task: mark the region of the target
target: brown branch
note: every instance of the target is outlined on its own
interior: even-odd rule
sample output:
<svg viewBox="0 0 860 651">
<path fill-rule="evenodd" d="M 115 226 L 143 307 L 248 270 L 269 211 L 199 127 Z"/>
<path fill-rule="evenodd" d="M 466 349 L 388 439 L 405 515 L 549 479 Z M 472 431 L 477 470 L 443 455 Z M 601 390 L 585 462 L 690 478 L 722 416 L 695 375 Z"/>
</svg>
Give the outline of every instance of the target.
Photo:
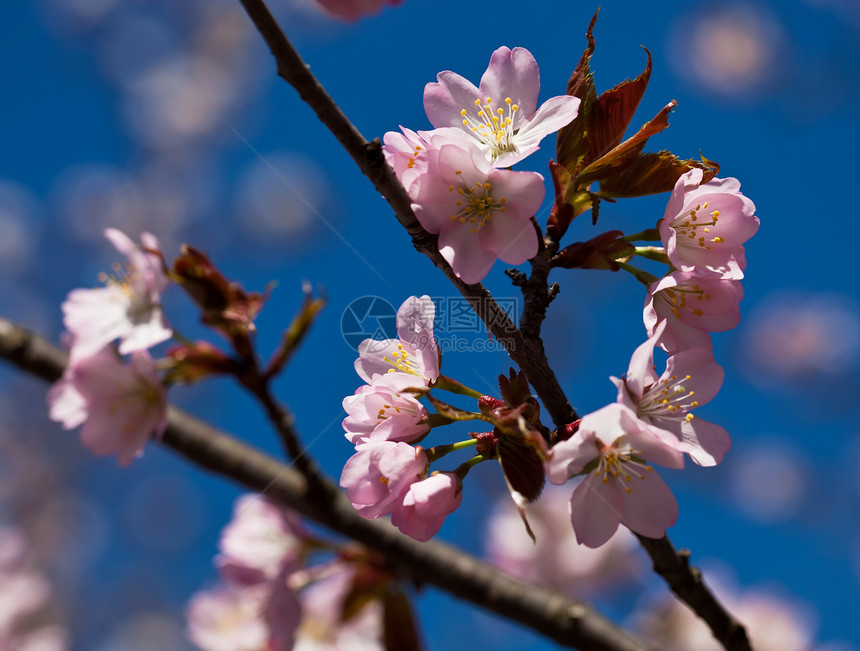
<svg viewBox="0 0 860 651">
<path fill-rule="evenodd" d="M 523 624 L 565 646 L 590 651 L 647 651 L 651 648 L 619 628 L 588 605 L 542 587 L 515 579 L 471 556 L 441 542 L 419 543 L 401 534 L 388 523 L 362 519 L 340 490 L 325 479 L 323 489 L 313 487 L 301 473 L 172 406 L 168 415 L 168 426 L 160 442 L 193 463 L 266 495 L 341 534 L 364 544 L 382 554 L 399 572 L 420 584 L 430 584 L 503 617 Z M 59 378 L 67 361 L 67 356 L 40 336 L 0 317 L 0 355 L 25 371 L 50 382 Z"/>
<path fill-rule="evenodd" d="M 667 537 L 656 539 L 647 538 L 636 534 L 640 543 L 652 559 L 654 571 L 663 577 L 674 593 L 684 602 L 703 620 L 707 623 L 714 636 L 724 647 L 727 651 L 752 651 L 746 632 L 742 624 L 726 611 L 705 583 L 700 570 L 689 564 L 690 551 L 684 549 L 679 554 Z"/>
<path fill-rule="evenodd" d="M 394 211 L 396 217 L 412 238 L 415 247 L 441 269 L 470 304 L 485 324 L 487 328 L 505 347 L 513 361 L 523 370 L 558 427 L 576 420 L 578 416 L 570 404 L 548 362 L 541 342 L 524 337 L 482 284 L 466 285 L 458 278 L 439 252 L 437 238 L 423 229 L 413 213 L 411 200 L 391 168 L 385 161 L 379 141 L 368 142 L 338 107 L 298 54 L 277 23 L 263 0 L 240 0 L 246 11 L 272 52 L 277 64 L 278 75 L 295 88 L 301 98 L 313 109 L 320 120 L 338 140 L 360 169 L 386 199 Z"/>
</svg>

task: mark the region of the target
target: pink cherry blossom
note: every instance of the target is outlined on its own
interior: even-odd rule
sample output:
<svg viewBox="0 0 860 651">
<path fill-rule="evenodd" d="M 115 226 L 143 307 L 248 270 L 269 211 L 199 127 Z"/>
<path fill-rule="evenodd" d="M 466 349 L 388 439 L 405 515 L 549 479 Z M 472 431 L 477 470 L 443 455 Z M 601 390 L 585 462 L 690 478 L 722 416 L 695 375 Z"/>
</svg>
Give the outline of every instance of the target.
<svg viewBox="0 0 860 651">
<path fill-rule="evenodd" d="M 411 484 L 401 503 L 394 508 L 391 521 L 400 531 L 421 542 L 427 541 L 439 531 L 446 517 L 460 506 L 462 499 L 462 486 L 460 481 L 453 473 L 435 472 L 427 478 Z"/>
<path fill-rule="evenodd" d="M 121 354 L 147 349 L 170 338 L 173 334 L 163 317 L 160 300 L 161 294 L 169 282 L 163 271 L 159 243 L 152 234 L 144 232 L 141 236 L 142 247 L 133 242 L 128 236 L 118 230 L 109 228 L 104 234 L 127 259 L 125 270 L 116 278 L 108 279 L 108 284 L 103 288 L 73 290 L 62 305 L 65 326 L 72 336 L 71 354 L 73 358 L 93 355 L 116 339 L 120 339 L 119 350 Z"/>
<path fill-rule="evenodd" d="M 677 503 L 669 488 L 647 461 L 673 468 L 683 468 L 683 457 L 675 437 L 656 428 L 646 429 L 633 411 L 621 404 L 613 403 L 584 417 L 577 432 L 569 439 L 554 445 L 550 459 L 546 464 L 547 476 L 550 482 L 560 484 L 580 473 L 590 464 L 596 464 L 574 491 L 571 501 L 571 520 L 578 542 L 592 548 L 598 547 L 611 538 L 620 523 L 643 536 L 654 538 L 663 537 L 666 529 L 674 524 L 678 515 Z"/>
<path fill-rule="evenodd" d="M 664 216 L 659 225 L 660 234 L 670 261 L 679 270 L 737 280 L 742 279 L 745 261 L 742 244 L 755 234 L 759 226 L 754 204 L 739 191 L 740 183 L 734 178 L 714 179 L 702 185 L 703 171 L 695 168 L 679 178 L 670 197 Z"/>
<path fill-rule="evenodd" d="M 356 452 L 345 464 L 339 484 L 346 489 L 347 496 L 361 516 L 368 519 L 378 518 L 391 512 L 406 493 L 411 485 L 423 477 L 428 465 L 426 454 L 420 446 L 413 447 L 406 443 L 389 441 L 370 441 L 356 446 Z"/>
<path fill-rule="evenodd" d="M 359 344 L 359 357 L 355 364 L 355 368 L 360 377 L 369 384 L 373 383 L 375 377 L 387 374 L 395 375 L 387 381 L 390 387 L 399 392 L 411 387 L 426 388 L 438 377 L 440 361 L 439 350 L 434 337 L 433 326 L 435 315 L 435 307 L 429 296 L 411 297 L 402 304 L 397 313 L 397 326 L 398 338 L 379 341 L 368 339 Z"/>
<path fill-rule="evenodd" d="M 649 337 L 653 335 L 659 323 L 666 321 L 667 326 L 658 344 L 669 353 L 693 347 L 713 348 L 708 332 L 721 332 L 735 327 L 740 321 L 740 301 L 743 297 L 743 290 L 739 281 L 699 275 L 683 271 L 675 271 L 649 286 L 643 317 Z"/>
<path fill-rule="evenodd" d="M 132 353 L 129 363 L 124 364 L 110 345 L 92 356 L 72 361 L 61 378 L 51 388 L 48 394 L 49 416 L 68 430 L 81 425 L 81 441 L 97 455 L 117 454 L 120 465 L 125 466 L 141 454 L 151 436 L 161 434 L 166 426 L 166 393 L 158 378 L 152 358 L 145 350 Z"/>
<path fill-rule="evenodd" d="M 232 521 L 222 530 L 219 546 L 221 554 L 215 559 L 223 577 L 239 584 L 248 585 L 272 580 L 286 569 L 294 566 L 303 547 L 303 532 L 298 518 L 295 513 L 271 502 L 259 494 L 246 494 L 236 499 Z"/>
<path fill-rule="evenodd" d="M 403 1 L 401 0 L 316 0 L 323 8 L 336 17 L 348 21 L 355 21 L 367 15 L 378 12 L 385 4 L 395 5 Z"/>
<path fill-rule="evenodd" d="M 578 98 L 567 95 L 552 97 L 538 109 L 537 104 L 540 83 L 539 68 L 532 54 L 524 48 L 500 47 L 492 54 L 489 65 L 477 88 L 462 76 L 450 71 L 443 71 L 437 75 L 437 83 L 426 84 L 424 95 L 424 106 L 430 122 L 437 128 L 456 128 L 465 138 L 478 144 L 484 156 L 497 167 L 509 167 L 537 150 L 542 139 L 571 122 L 577 115 L 580 102 Z"/>
<path fill-rule="evenodd" d="M 349 415 L 342 421 L 347 439 L 354 444 L 377 440 L 412 442 L 420 438 L 429 431 L 430 427 L 426 420 L 429 415 L 426 408 L 411 394 L 399 392 L 396 383 L 402 381 L 396 376 L 404 374 L 392 373 L 377 377 L 372 384 L 359 387 L 353 396 L 346 397 L 343 401 L 343 408 Z"/>
<path fill-rule="evenodd" d="M 401 133 L 395 132 L 387 132 L 383 139 L 384 144 L 383 151 L 386 160 L 392 168 L 405 189 L 412 195 L 416 181 L 420 181 L 429 168 L 431 158 L 435 156 L 435 151 L 444 144 L 462 144 L 462 139 L 459 134 L 459 130 L 443 129 L 416 132 L 401 126 Z"/>
<path fill-rule="evenodd" d="M 665 321 L 657 326 L 654 335 L 636 349 L 624 379 L 611 378 L 618 388 L 618 402 L 632 409 L 645 424 L 646 429 L 655 428 L 671 433 L 683 443 L 682 449 L 699 465 L 712 466 L 720 463 L 731 445 L 729 434 L 724 428 L 694 416 L 690 411 L 714 399 L 723 381 L 724 371 L 715 361 L 711 350 L 704 348 L 693 348 L 682 351 L 668 358 L 665 372 L 658 378 L 653 365 L 654 348 L 666 325 Z"/>
<path fill-rule="evenodd" d="M 516 266 L 535 256 L 538 249 L 538 236 L 531 220 L 542 204 L 545 192 L 542 175 L 534 172 L 520 172 L 493 168 L 476 147 L 465 148 L 447 143 L 431 153 L 427 173 L 413 187 L 413 209 L 420 223 L 428 232 L 439 235 L 439 250 L 458 277 L 468 284 L 478 283 L 488 274 L 496 259 Z"/>
</svg>

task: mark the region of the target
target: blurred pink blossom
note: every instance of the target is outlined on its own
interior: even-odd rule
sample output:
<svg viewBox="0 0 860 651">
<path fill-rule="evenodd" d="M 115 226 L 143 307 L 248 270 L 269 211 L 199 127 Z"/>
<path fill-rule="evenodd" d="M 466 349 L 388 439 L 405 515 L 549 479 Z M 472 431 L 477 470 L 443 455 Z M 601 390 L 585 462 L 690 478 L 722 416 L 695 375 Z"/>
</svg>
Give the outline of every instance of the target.
<svg viewBox="0 0 860 651">
<path fill-rule="evenodd" d="M 798 603 L 759 589 L 753 589 L 739 593 L 723 586 L 711 576 L 709 583 L 719 600 L 733 616 L 744 624 L 752 647 L 757 651 L 813 651 L 817 646 L 814 641 L 815 618 L 808 608 Z M 723 648 L 714 638 L 707 626 L 684 604 L 676 599 L 661 601 L 655 608 L 653 599 L 642 606 L 634 617 L 639 623 L 638 627 L 644 636 L 664 651 L 718 651 Z"/>
<path fill-rule="evenodd" d="M 11 527 L 0 527 L 0 649 L 19 651 L 63 651 L 67 648 L 65 631 L 58 626 L 41 621 L 39 617 L 51 605 L 52 587 L 46 578 L 33 567 L 33 559 L 30 552 L 31 544 L 22 531 Z"/>
<path fill-rule="evenodd" d="M 234 504 L 233 518 L 222 531 L 219 543 L 220 553 L 215 562 L 224 577 L 241 584 L 249 585 L 272 580 L 296 563 L 303 547 L 304 535 L 299 519 L 295 513 L 271 502 L 261 494 L 246 494 L 238 497 Z"/>
<path fill-rule="evenodd" d="M 66 430 L 81 426 L 81 442 L 96 455 L 117 454 L 120 465 L 125 467 L 142 454 L 147 442 L 154 435 L 159 437 L 166 427 L 166 393 L 158 378 L 152 358 L 147 351 L 135 351 L 127 364 L 122 362 L 113 347 L 109 346 L 91 356 L 72 360 L 60 380 L 53 384 L 47 395 L 50 419 L 61 423 Z"/>
<path fill-rule="evenodd" d="M 220 584 L 214 588 L 196 593 L 186 607 L 188 639 L 204 651 L 286 651 L 292 647 L 285 645 L 275 646 L 271 644 L 272 632 L 266 613 L 271 597 L 271 586 L 266 584 L 250 587 L 241 587 L 228 584 Z M 277 612 L 277 619 L 283 622 L 287 620 L 294 628 L 298 626 L 299 612 L 297 606 Z"/>
<path fill-rule="evenodd" d="M 382 604 L 377 600 L 372 600 L 346 621 L 342 621 L 340 616 L 343 611 L 343 603 L 353 584 L 354 573 L 348 570 L 334 573 L 304 588 L 299 594 L 302 608 L 302 620 L 297 632 L 293 651 L 383 651 Z"/>
<path fill-rule="evenodd" d="M 316 0 L 323 8 L 333 15 L 341 19 L 349 21 L 355 21 L 367 15 L 378 12 L 385 4 L 394 5 L 399 4 L 403 0 Z"/>
<path fill-rule="evenodd" d="M 93 355 L 116 339 L 120 339 L 119 352 L 124 354 L 147 349 L 170 338 L 173 332 L 167 325 L 161 309 L 160 297 L 169 282 L 162 268 L 163 263 L 158 241 L 153 235 L 146 233 L 141 234 L 142 248 L 120 231 L 110 228 L 105 230 L 105 235 L 117 249 L 127 257 L 125 270 L 117 269 L 120 274 L 117 278 L 107 278 L 107 286 L 94 289 L 78 289 L 71 291 L 62 306 L 65 326 L 72 336 L 70 353 L 73 359 Z"/>
<path fill-rule="evenodd" d="M 579 597 L 632 581 L 645 570 L 642 556 L 636 552 L 638 545 L 635 538 L 627 528 L 621 528 L 602 546 L 596 549 L 577 544 L 571 524 L 569 510 L 570 496 L 569 489 L 550 485 L 545 488 L 538 501 L 528 506 L 528 519 L 537 539 L 534 543 L 526 533 L 519 515 L 507 499 L 499 502 L 492 512 L 488 523 L 485 544 L 488 561 L 514 576 L 559 590 L 571 596 Z"/>
</svg>

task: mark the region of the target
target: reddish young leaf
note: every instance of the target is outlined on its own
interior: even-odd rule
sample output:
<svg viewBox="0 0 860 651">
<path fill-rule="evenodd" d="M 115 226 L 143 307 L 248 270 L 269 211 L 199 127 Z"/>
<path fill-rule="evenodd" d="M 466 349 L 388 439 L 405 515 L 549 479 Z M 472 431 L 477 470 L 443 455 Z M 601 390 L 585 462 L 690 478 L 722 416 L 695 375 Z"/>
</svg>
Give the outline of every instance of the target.
<svg viewBox="0 0 860 651">
<path fill-rule="evenodd" d="M 617 146 L 595 161 L 589 164 L 579 175 L 577 182 L 582 186 L 593 181 L 607 178 L 625 166 L 636 160 L 650 137 L 655 134 L 660 132 L 668 126 L 668 116 L 677 104 L 673 99 L 651 120 L 644 125 L 636 134 Z"/>
<path fill-rule="evenodd" d="M 554 267 L 571 268 L 602 269 L 614 271 L 618 271 L 617 260 L 633 255 L 636 247 L 630 243 L 620 239 L 623 235 L 622 231 L 613 230 L 599 235 L 586 242 L 576 242 L 566 247 L 553 258 L 552 263 Z"/>
<path fill-rule="evenodd" d="M 645 48 L 647 62 L 645 70 L 634 79 L 627 79 L 599 96 L 596 103 L 588 116 L 588 125 L 587 154 L 583 163 L 587 165 L 596 160 L 620 144 L 647 87 L 650 78 L 652 63 L 650 52 Z"/>
<path fill-rule="evenodd" d="M 705 170 L 702 183 L 706 183 L 717 175 L 720 165 L 703 157 L 701 162 L 693 159 L 683 160 L 668 151 L 661 151 L 643 154 L 611 176 L 600 181 L 601 193 L 617 198 L 642 196 L 671 191 L 680 176 L 694 168 Z"/>
<path fill-rule="evenodd" d="M 567 87 L 566 94 L 580 98 L 581 102 L 578 117 L 558 132 L 557 139 L 557 153 L 556 157 L 559 163 L 571 170 L 576 169 L 586 153 L 587 149 L 586 140 L 588 123 L 587 118 L 597 99 L 593 78 L 593 74 L 590 69 L 590 59 L 594 51 L 595 43 L 593 36 L 593 30 L 599 13 L 599 9 L 594 15 L 589 25 L 586 35 L 588 44 L 570 78 Z"/>
</svg>

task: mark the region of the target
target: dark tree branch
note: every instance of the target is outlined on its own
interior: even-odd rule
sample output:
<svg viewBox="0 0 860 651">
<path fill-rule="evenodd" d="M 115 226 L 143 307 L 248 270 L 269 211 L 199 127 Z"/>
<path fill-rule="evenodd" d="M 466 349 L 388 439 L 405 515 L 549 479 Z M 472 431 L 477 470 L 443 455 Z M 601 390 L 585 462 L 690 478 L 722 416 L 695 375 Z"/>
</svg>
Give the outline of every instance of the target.
<svg viewBox="0 0 860 651">
<path fill-rule="evenodd" d="M 394 173 L 385 161 L 379 141 L 368 142 L 338 107 L 298 54 L 277 23 L 263 0 L 241 0 L 242 5 L 271 50 L 275 59 L 279 76 L 295 88 L 301 98 L 313 109 L 320 120 L 333 134 L 358 166 L 390 204 L 398 220 L 412 238 L 415 247 L 441 269 L 470 304 L 492 334 L 503 344 L 514 362 L 525 372 L 532 386 L 545 405 L 556 426 L 562 426 L 578 418 L 550 367 L 541 342 L 524 337 L 482 284 L 466 285 L 458 278 L 439 252 L 436 236 L 427 233 L 417 220 L 411 206 L 411 200 Z"/>
<path fill-rule="evenodd" d="M 169 411 L 168 426 L 160 442 L 193 463 L 262 493 L 341 534 L 364 544 L 382 554 L 396 570 L 420 584 L 431 584 L 460 598 L 531 628 L 564 646 L 591 651 L 648 651 L 650 647 L 619 628 L 586 604 L 539 586 L 514 579 L 489 565 L 444 543 L 436 542 L 419 543 L 401 534 L 387 522 L 362 519 L 340 490 L 327 480 L 315 488 L 301 473 L 172 406 Z M 41 337 L 0 317 L 0 355 L 25 371 L 53 382 L 60 377 L 67 360 L 66 355 Z"/>
<path fill-rule="evenodd" d="M 717 600 L 705 583 L 699 569 L 689 564 L 689 559 L 691 554 L 689 550 L 677 551 L 667 537 L 660 539 L 650 539 L 637 534 L 638 539 L 651 558 L 654 571 L 663 577 L 676 595 L 707 623 L 714 636 L 724 647 L 727 651 L 752 651 L 746 632 L 742 624 L 729 614 Z"/>
</svg>

